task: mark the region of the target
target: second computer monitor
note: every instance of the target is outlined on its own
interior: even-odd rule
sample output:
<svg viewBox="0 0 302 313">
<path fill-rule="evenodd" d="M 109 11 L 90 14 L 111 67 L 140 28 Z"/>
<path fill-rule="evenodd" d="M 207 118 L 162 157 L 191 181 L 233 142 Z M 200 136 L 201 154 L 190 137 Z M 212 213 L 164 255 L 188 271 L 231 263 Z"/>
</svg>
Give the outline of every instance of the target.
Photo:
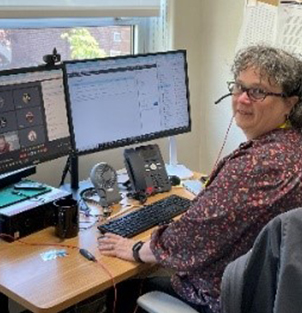
<svg viewBox="0 0 302 313">
<path fill-rule="evenodd" d="M 140 55 L 125 56 L 91 60 L 71 61 L 65 62 L 65 70 L 68 93 L 72 133 L 73 148 L 77 154 L 85 154 L 97 151 L 173 135 L 190 131 L 191 127 L 186 54 L 185 50 L 180 50 L 161 53 Z"/>
<path fill-rule="evenodd" d="M 40 66 L 36 67 L 14 69 L 0 72 L 0 174 L 7 174 L 13 171 L 17 170 L 66 155 L 71 152 L 70 135 L 67 113 L 65 91 L 63 77 L 63 71 L 61 66 L 49 67 Z"/>
</svg>

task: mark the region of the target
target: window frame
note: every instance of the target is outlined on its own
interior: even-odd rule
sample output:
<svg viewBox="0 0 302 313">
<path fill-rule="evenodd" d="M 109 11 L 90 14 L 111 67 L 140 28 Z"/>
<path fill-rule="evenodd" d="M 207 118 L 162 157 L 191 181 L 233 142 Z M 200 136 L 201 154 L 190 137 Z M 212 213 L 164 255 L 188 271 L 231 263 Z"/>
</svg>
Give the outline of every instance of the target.
<svg viewBox="0 0 302 313">
<path fill-rule="evenodd" d="M 123 0 L 102 0 L 102 3 L 98 0 L 45 0 L 41 3 L 39 0 L 2 0 L 0 4 L 0 18 L 20 18 L 24 19 L 33 18 L 39 18 L 66 17 L 70 18 L 75 17 L 98 17 L 145 16 L 159 16 L 161 0 L 129 0 L 126 2 Z"/>
</svg>

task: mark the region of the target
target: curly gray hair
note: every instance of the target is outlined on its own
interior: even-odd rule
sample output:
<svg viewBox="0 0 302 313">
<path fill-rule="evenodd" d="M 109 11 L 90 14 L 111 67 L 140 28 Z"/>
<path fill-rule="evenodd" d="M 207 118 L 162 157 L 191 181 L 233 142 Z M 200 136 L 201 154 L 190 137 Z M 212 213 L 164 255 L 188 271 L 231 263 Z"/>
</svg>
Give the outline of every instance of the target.
<svg viewBox="0 0 302 313">
<path fill-rule="evenodd" d="M 270 84 L 280 86 L 282 90 L 288 97 L 293 96 L 297 96 L 299 99 L 297 103 L 293 108 L 288 117 L 293 127 L 302 129 L 302 61 L 295 56 L 281 49 L 273 47 L 261 45 L 254 45 L 241 50 L 236 55 L 232 67 L 232 71 L 236 80 L 240 72 L 252 67 L 260 71 L 260 78 L 267 78 Z"/>
</svg>

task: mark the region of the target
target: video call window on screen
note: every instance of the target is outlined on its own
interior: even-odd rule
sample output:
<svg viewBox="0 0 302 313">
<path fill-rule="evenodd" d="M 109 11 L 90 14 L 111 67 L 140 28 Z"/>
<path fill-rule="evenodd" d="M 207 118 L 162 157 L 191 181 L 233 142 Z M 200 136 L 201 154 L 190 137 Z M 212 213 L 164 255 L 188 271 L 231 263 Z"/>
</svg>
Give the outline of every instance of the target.
<svg viewBox="0 0 302 313">
<path fill-rule="evenodd" d="M 27 166 L 54 159 L 67 154 L 70 152 L 70 137 L 66 106 L 66 95 L 63 80 L 63 70 L 59 67 L 54 68 L 36 67 L 34 68 L 25 68 L 2 72 L 0 72 L 0 174 L 22 168 Z"/>
<path fill-rule="evenodd" d="M 66 76 L 68 96 L 68 107 L 70 111 L 71 123 L 71 131 L 73 148 L 79 155 L 97 151 L 187 132 L 191 130 L 186 54 L 184 50 L 151 54 L 124 56 L 101 59 L 73 61 L 64 62 Z"/>
</svg>

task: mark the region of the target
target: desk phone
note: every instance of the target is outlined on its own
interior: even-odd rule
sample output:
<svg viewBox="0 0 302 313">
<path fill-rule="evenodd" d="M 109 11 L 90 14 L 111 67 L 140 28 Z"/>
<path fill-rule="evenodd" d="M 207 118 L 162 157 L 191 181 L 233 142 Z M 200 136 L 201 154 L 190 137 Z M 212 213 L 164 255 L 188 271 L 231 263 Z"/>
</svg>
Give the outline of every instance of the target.
<svg viewBox="0 0 302 313">
<path fill-rule="evenodd" d="M 166 171 L 164 162 L 159 149 L 158 145 L 154 144 L 155 145 L 150 145 L 142 146 L 135 148 L 125 149 L 124 154 L 125 162 L 125 166 L 128 174 L 132 189 L 135 192 L 143 192 L 147 195 L 163 192 L 170 191 L 171 189 L 171 185 Z"/>
</svg>

